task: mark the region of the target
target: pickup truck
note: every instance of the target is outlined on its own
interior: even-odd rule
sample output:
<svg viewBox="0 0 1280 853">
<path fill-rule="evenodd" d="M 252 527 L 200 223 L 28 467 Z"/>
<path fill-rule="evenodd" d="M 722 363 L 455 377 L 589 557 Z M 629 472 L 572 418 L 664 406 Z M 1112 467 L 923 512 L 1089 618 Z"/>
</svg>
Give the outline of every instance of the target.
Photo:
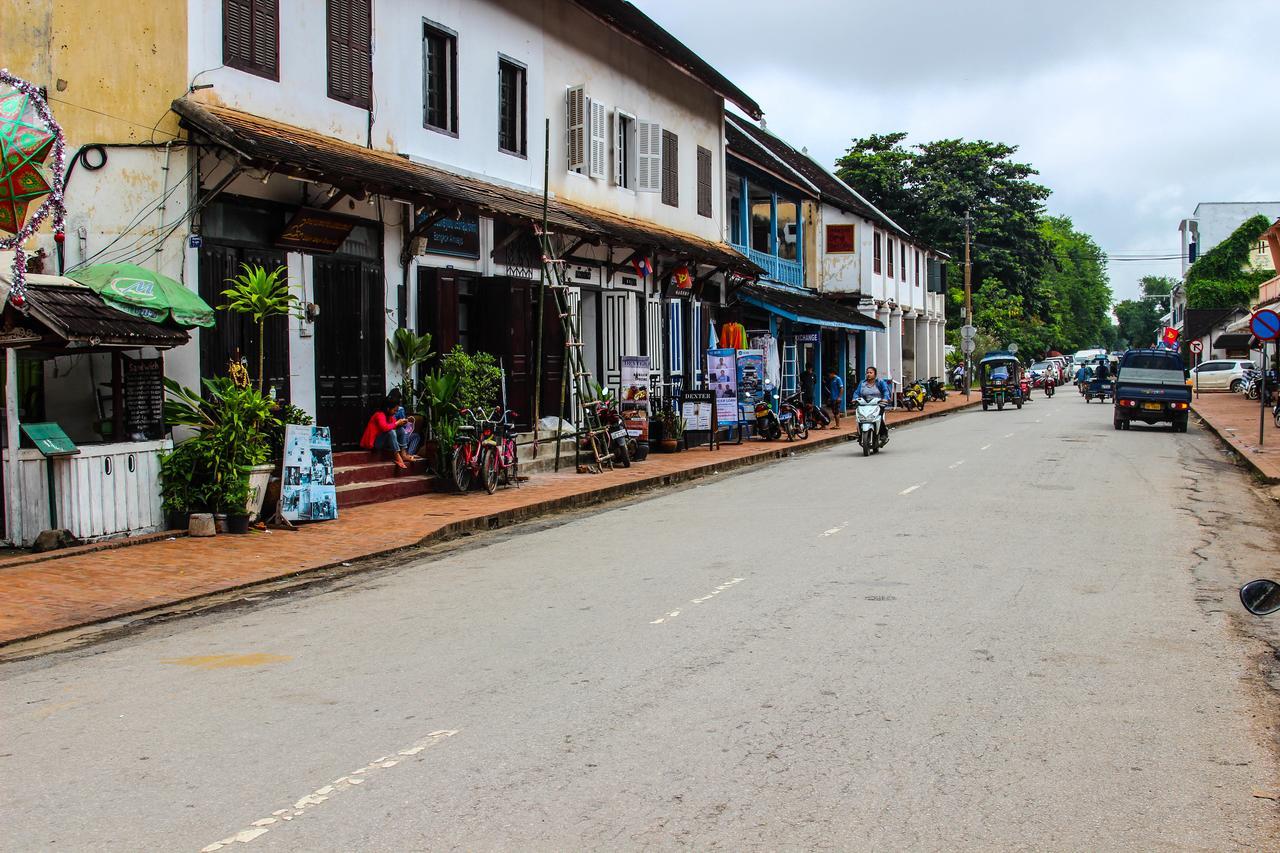
<svg viewBox="0 0 1280 853">
<path fill-rule="evenodd" d="M 1115 386 L 1113 426 L 1117 430 L 1128 429 L 1131 422 L 1136 420 L 1149 424 L 1169 421 L 1176 432 L 1187 432 L 1192 389 L 1187 385 L 1187 373 L 1180 355 L 1170 350 L 1142 349 L 1127 351 L 1121 360 Z"/>
</svg>

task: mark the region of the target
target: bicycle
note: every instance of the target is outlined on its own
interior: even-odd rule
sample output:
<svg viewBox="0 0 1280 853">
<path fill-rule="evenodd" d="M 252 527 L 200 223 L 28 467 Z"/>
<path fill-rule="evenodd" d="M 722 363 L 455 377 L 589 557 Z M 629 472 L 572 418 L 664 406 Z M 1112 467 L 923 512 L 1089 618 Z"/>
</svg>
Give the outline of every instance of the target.
<svg viewBox="0 0 1280 853">
<path fill-rule="evenodd" d="M 502 411 L 496 407 L 484 424 L 480 464 L 483 485 L 488 493 L 493 494 L 499 484 L 506 486 L 519 483 L 519 469 L 518 450 L 515 439 L 516 430 L 510 419 L 515 413 L 509 410 Z"/>
<path fill-rule="evenodd" d="M 482 457 L 483 445 L 483 437 L 481 433 L 482 422 L 474 413 L 464 408 L 460 413 L 463 422 L 459 424 L 450 452 L 450 473 L 454 486 L 460 492 L 468 492 L 475 478 L 483 479 Z"/>
</svg>

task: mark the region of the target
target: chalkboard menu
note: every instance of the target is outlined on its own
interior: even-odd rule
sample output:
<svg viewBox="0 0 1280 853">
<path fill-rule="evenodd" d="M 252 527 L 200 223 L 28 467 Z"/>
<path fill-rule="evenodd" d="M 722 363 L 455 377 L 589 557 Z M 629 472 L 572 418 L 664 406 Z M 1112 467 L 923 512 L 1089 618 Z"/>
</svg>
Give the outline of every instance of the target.
<svg viewBox="0 0 1280 853">
<path fill-rule="evenodd" d="M 124 431 L 127 438 L 159 439 L 163 437 L 165 430 L 163 411 L 164 396 L 163 377 L 163 364 L 161 359 L 134 359 L 123 357 Z"/>
</svg>

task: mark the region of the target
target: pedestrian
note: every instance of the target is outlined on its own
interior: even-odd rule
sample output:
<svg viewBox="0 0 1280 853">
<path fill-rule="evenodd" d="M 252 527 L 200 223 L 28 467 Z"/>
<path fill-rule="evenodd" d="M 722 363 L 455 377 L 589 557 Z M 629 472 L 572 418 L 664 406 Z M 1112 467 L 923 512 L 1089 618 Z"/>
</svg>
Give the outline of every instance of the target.
<svg viewBox="0 0 1280 853">
<path fill-rule="evenodd" d="M 829 406 L 835 424 L 835 428 L 839 429 L 843 403 L 845 385 L 843 380 L 834 369 L 828 371 L 826 386 L 827 405 Z"/>
<path fill-rule="evenodd" d="M 422 437 L 415 432 L 409 435 L 405 429 L 409 422 L 407 418 L 397 418 L 396 414 L 402 404 L 398 396 L 389 396 L 385 398 L 381 408 L 373 412 L 360 441 L 360 447 L 369 450 L 388 450 L 393 453 L 396 466 L 401 469 L 408 469 L 408 463 L 420 460 L 414 453 Z"/>
</svg>

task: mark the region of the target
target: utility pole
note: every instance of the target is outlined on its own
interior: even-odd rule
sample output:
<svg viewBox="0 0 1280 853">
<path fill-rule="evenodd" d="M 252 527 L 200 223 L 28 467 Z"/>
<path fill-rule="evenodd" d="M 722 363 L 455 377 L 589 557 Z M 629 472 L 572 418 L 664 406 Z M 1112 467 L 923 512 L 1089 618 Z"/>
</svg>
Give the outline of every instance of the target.
<svg viewBox="0 0 1280 853">
<path fill-rule="evenodd" d="M 971 295 L 971 265 L 970 242 L 970 231 L 971 219 L 968 209 L 965 215 L 965 256 L 964 277 L 965 299 L 965 311 L 964 324 L 973 326 L 973 319 Z M 971 352 L 965 353 L 966 375 L 966 399 L 970 398 L 969 393 L 972 383 L 972 377 Z"/>
</svg>

